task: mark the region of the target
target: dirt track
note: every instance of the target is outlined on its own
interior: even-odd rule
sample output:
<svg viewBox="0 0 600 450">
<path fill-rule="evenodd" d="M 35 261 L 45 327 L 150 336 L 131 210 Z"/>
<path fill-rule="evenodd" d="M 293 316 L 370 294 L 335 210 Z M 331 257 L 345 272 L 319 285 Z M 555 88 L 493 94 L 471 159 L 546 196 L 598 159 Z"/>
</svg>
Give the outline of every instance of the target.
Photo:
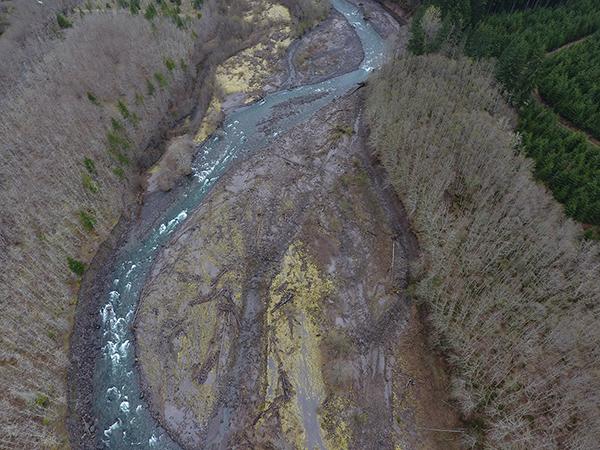
<svg viewBox="0 0 600 450">
<path fill-rule="evenodd" d="M 589 143 L 600 148 L 600 140 L 599 140 L 586 131 L 579 128 L 572 122 L 554 110 L 550 103 L 541 96 L 537 86 L 533 91 L 533 97 L 539 104 L 553 112 L 558 117 L 560 125 L 569 130 L 575 132 L 582 134 L 585 136 Z M 592 34 L 566 44 L 549 52 L 545 53 L 547 57 L 554 55 L 562 51 L 587 40 L 594 36 Z"/>
</svg>

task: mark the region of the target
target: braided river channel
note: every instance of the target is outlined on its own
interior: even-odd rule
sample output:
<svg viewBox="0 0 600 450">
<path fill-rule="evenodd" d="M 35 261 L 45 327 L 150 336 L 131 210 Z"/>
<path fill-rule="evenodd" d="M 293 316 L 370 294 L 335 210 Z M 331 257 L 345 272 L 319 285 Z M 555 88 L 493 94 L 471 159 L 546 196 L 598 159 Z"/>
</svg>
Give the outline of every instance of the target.
<svg viewBox="0 0 600 450">
<path fill-rule="evenodd" d="M 98 312 L 101 316 L 101 351 L 96 363 L 94 377 L 94 412 L 98 421 L 98 443 L 107 449 L 180 449 L 152 416 L 142 395 L 135 359 L 134 340 L 132 326 L 141 291 L 154 260 L 161 247 L 167 243 L 171 234 L 203 200 L 207 194 L 236 158 L 247 155 L 253 151 L 266 146 L 282 133 L 303 122 L 318 110 L 353 89 L 368 78 L 369 74 L 383 63 L 385 54 L 384 40 L 363 17 L 360 9 L 344 0 L 331 0 L 333 7 L 346 18 L 360 39 L 365 57 L 357 70 L 318 83 L 275 92 L 255 103 L 237 110 L 228 115 L 220 129 L 196 149 L 193 166 L 193 179 L 163 215 L 157 226 L 149 231 L 140 241 L 123 246 L 115 260 L 112 272 L 112 290 L 106 292 Z M 281 117 L 275 117 L 285 105 L 291 105 L 291 113 Z"/>
</svg>

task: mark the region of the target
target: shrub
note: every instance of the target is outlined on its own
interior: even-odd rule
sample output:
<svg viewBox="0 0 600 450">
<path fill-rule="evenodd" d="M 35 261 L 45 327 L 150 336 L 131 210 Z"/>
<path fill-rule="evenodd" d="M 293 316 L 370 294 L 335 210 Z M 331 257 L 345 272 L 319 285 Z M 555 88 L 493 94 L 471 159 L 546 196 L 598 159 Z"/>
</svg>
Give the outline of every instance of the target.
<svg viewBox="0 0 600 450">
<path fill-rule="evenodd" d="M 138 0 L 130 0 L 129 7 L 131 14 L 136 15 L 138 14 L 141 8 L 140 1 Z"/>
<path fill-rule="evenodd" d="M 80 261 L 70 257 L 68 257 L 67 260 L 69 269 L 75 274 L 79 276 L 83 275 L 85 271 L 85 264 Z"/>
<path fill-rule="evenodd" d="M 130 111 L 129 111 L 127 106 L 122 100 L 118 100 L 117 105 L 117 107 L 120 113 L 124 119 L 128 119 L 130 116 Z"/>
<path fill-rule="evenodd" d="M 140 120 L 139 116 L 134 112 L 132 112 L 129 119 L 130 123 L 134 125 L 136 128 L 140 121 Z"/>
<path fill-rule="evenodd" d="M 124 126 L 119 120 L 115 118 L 111 118 L 111 127 L 112 127 L 114 131 L 119 132 L 123 130 L 124 130 Z"/>
<path fill-rule="evenodd" d="M 185 24 L 182 18 L 177 14 L 173 16 L 172 17 L 173 21 L 177 27 L 177 28 L 181 29 L 185 27 Z"/>
<path fill-rule="evenodd" d="M 97 173 L 94 161 L 91 159 L 86 157 L 85 159 L 84 157 L 84 165 L 86 169 L 90 174 L 94 175 L 98 174 Z"/>
<path fill-rule="evenodd" d="M 136 92 L 135 97 L 135 104 L 138 106 L 140 106 L 144 104 L 144 98 L 142 94 L 138 92 Z"/>
<path fill-rule="evenodd" d="M 165 76 L 160 72 L 155 72 L 154 75 L 154 77 L 158 84 L 161 89 L 167 87 L 168 83 L 168 82 Z"/>
<path fill-rule="evenodd" d="M 107 132 L 107 140 L 108 146 L 111 151 L 117 151 L 120 149 L 125 150 L 129 150 L 131 145 L 129 140 L 122 127 L 118 128 L 113 128 L 113 130 Z"/>
<path fill-rule="evenodd" d="M 339 141 L 342 137 L 347 136 L 351 136 L 354 132 L 352 126 L 345 124 L 337 124 L 332 130 L 329 139 L 331 142 L 335 142 Z"/>
<path fill-rule="evenodd" d="M 41 407 L 44 408 L 48 407 L 50 403 L 50 401 L 47 395 L 43 394 L 38 394 L 35 399 L 34 401 L 36 405 Z"/>
<path fill-rule="evenodd" d="M 58 26 L 62 29 L 71 28 L 72 26 L 72 22 L 67 19 L 66 17 L 59 13 L 57 13 L 57 17 L 56 15 Z"/>
<path fill-rule="evenodd" d="M 84 210 L 80 210 L 79 213 L 79 218 L 82 225 L 87 231 L 93 231 L 96 223 L 97 221 L 92 212 L 89 212 Z"/>
<path fill-rule="evenodd" d="M 88 173 L 84 173 L 82 176 L 82 181 L 84 188 L 93 193 L 97 193 L 99 189 L 97 184 L 92 177 Z"/>
<path fill-rule="evenodd" d="M 157 11 L 154 5 L 154 4 L 151 3 L 147 8 L 144 14 L 144 17 L 150 21 L 151 21 L 156 17 L 157 13 Z"/>
<path fill-rule="evenodd" d="M 166 58 L 164 62 L 166 67 L 171 72 L 176 68 L 176 64 L 175 63 L 172 59 L 168 58 Z"/>
<path fill-rule="evenodd" d="M 87 95 L 88 100 L 93 104 L 97 106 L 100 106 L 100 103 L 97 98 L 93 93 L 88 91 L 86 95 Z"/>
<path fill-rule="evenodd" d="M 114 167 L 112 171 L 119 179 L 123 179 L 124 177 L 124 172 L 123 168 L 119 167 Z"/>
<path fill-rule="evenodd" d="M 593 226 L 588 228 L 587 228 L 584 233 L 584 239 L 598 241 L 600 241 L 600 226 Z"/>
<path fill-rule="evenodd" d="M 151 80 L 147 79 L 146 80 L 146 86 L 147 94 L 150 96 L 154 95 L 155 91 L 155 87 Z"/>
<path fill-rule="evenodd" d="M 130 161 L 128 157 L 122 153 L 117 150 L 109 150 L 110 154 L 122 165 L 129 165 Z"/>
</svg>

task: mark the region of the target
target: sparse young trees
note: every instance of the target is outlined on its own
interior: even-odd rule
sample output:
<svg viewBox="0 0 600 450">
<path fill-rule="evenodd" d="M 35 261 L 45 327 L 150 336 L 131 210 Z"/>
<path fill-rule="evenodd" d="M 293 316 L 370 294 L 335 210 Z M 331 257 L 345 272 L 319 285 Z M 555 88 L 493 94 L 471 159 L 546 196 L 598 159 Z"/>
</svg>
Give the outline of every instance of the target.
<svg viewBox="0 0 600 450">
<path fill-rule="evenodd" d="M 452 363 L 454 395 L 471 427 L 464 443 L 491 449 L 505 448 L 528 449 L 554 448 L 593 449 L 600 440 L 600 326 L 600 284 L 598 280 L 599 246 L 581 239 L 581 228 L 565 217 L 562 209 L 530 175 L 531 163 L 518 152 L 519 137 L 513 130 L 514 118 L 487 66 L 463 57 L 455 60 L 436 55 L 397 59 L 382 70 L 369 92 L 368 114 L 373 144 L 389 174 L 392 183 L 404 203 L 420 241 L 423 257 L 413 271 L 412 289 L 427 308 L 437 343 Z"/>
</svg>

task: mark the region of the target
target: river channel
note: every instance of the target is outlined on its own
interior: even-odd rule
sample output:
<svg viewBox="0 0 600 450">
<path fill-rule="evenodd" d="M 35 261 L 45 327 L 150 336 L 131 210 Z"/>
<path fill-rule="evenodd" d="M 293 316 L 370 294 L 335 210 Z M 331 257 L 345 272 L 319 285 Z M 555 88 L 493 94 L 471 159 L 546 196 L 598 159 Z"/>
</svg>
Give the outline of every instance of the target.
<svg viewBox="0 0 600 450">
<path fill-rule="evenodd" d="M 111 290 L 104 295 L 99 312 L 101 316 L 101 351 L 96 363 L 94 378 L 94 409 L 98 422 L 97 439 L 106 449 L 180 449 L 152 416 L 142 395 L 136 366 L 132 326 L 141 291 L 154 260 L 161 247 L 167 243 L 171 234 L 203 200 L 209 191 L 235 160 L 269 144 L 280 134 L 303 122 L 318 110 L 346 93 L 368 78 L 369 74 L 383 63 L 385 52 L 384 40 L 363 17 L 359 9 L 345 0 L 331 0 L 332 6 L 345 17 L 360 38 L 365 56 L 358 69 L 322 82 L 273 93 L 255 103 L 232 112 L 218 131 L 196 150 L 193 179 L 164 214 L 158 225 L 139 241 L 123 247 L 114 262 Z M 285 110 L 286 114 L 276 117 Z"/>
</svg>

